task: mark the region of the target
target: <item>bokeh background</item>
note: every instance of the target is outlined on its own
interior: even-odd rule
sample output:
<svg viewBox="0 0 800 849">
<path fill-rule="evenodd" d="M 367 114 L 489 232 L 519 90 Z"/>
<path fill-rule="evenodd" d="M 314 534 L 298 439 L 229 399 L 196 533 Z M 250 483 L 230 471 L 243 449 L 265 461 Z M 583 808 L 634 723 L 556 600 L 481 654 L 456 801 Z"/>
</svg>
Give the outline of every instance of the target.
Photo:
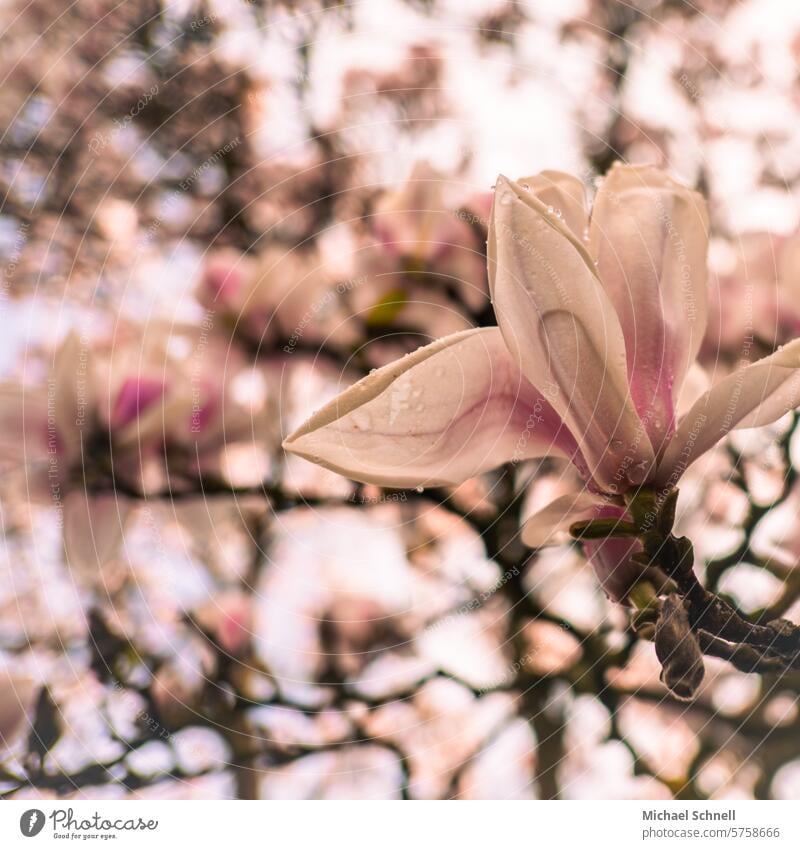
<svg viewBox="0 0 800 849">
<path fill-rule="evenodd" d="M 579 174 L 590 192 L 614 160 L 655 163 L 707 194 L 711 217 L 711 319 L 702 359 L 713 379 L 800 334 L 800 80 L 800 4 L 785 1 L 445 0 L 269 3 L 80 0 L 71 4 L 6 1 L 0 7 L 0 283 L 0 522 L 0 794 L 16 798 L 683 798 L 800 798 L 800 675 L 750 675 L 713 660 L 697 700 L 680 704 L 663 689 L 652 644 L 636 639 L 626 610 L 607 601 L 576 547 L 529 552 L 518 541 L 519 520 L 564 485 L 564 468 L 552 462 L 516 465 L 447 491 L 387 491 L 359 485 L 281 452 L 280 440 L 341 387 L 438 335 L 494 321 L 486 289 L 484 243 L 493 179 L 555 168 Z M 767 429 L 738 433 L 693 468 L 681 486 L 679 529 L 694 541 L 702 580 L 748 614 L 800 620 L 800 439 L 793 414 Z"/>
</svg>

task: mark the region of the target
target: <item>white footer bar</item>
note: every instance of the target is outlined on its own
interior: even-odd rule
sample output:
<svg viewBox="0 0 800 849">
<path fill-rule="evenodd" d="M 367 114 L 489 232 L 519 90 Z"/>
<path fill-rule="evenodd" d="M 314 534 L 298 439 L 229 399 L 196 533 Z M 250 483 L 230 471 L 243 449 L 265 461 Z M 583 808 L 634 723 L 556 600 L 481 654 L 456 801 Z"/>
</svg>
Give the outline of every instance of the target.
<svg viewBox="0 0 800 849">
<path fill-rule="evenodd" d="M 799 804 L 795 802 L 644 803 L 640 802 L 399 802 L 89 801 L 50 802 L 38 801 L 6 801 L 0 804 L 0 847 L 60 844 L 166 847 L 173 849 L 263 847 L 320 847 L 324 849 L 425 849 L 439 839 L 459 849 L 513 847 L 589 847 L 593 849 L 626 849 L 634 846 L 693 849 L 697 847 L 754 847 L 772 849 L 800 846 Z"/>
</svg>

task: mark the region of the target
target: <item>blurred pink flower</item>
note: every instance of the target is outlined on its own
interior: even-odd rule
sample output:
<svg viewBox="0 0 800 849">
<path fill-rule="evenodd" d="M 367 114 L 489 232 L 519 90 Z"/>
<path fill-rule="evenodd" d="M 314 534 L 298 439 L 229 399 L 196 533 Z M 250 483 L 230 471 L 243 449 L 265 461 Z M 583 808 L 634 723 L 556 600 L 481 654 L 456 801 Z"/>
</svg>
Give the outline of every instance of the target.
<svg viewBox="0 0 800 849">
<path fill-rule="evenodd" d="M 0 384 L 0 457 L 10 465 L 28 468 L 27 484 L 36 496 L 47 490 L 51 497 L 61 501 L 61 488 L 75 484 L 83 488 L 98 474 L 107 477 L 113 467 L 115 478 L 136 484 L 147 477 L 148 471 L 165 465 L 169 455 L 170 465 L 182 473 L 219 465 L 219 452 L 234 441 L 252 442 L 255 431 L 263 438 L 265 423 L 261 420 L 270 398 L 246 397 L 246 382 L 237 379 L 248 376 L 250 367 L 243 353 L 214 332 L 211 320 L 198 329 L 156 322 L 147 326 L 119 325 L 111 339 L 88 339 L 70 331 L 35 381 L 38 365 L 30 367 L 31 379 Z M 110 443 L 112 455 L 96 448 Z"/>
<path fill-rule="evenodd" d="M 272 245 L 256 256 L 244 255 L 232 250 L 220 250 L 210 255 L 205 264 L 198 294 L 199 300 L 211 311 L 221 313 L 235 333 L 260 349 L 267 349 L 275 343 L 288 346 L 291 350 L 299 346 L 329 344 L 332 332 L 339 332 L 344 316 L 342 309 L 342 295 L 351 284 L 341 283 L 337 278 L 349 276 L 350 268 L 340 257 L 347 250 L 330 238 L 324 249 L 291 248 Z"/>
<path fill-rule="evenodd" d="M 365 377 L 323 408 L 284 441 L 285 449 L 358 480 L 392 486 L 454 485 L 503 463 L 553 455 L 571 458 L 584 484 L 529 518 L 522 539 L 534 548 L 558 540 L 575 521 L 599 516 L 610 507 L 625 516 L 624 494 L 645 484 L 663 490 L 674 487 L 687 467 L 733 429 L 769 424 L 800 403 L 800 340 L 725 378 L 699 397 L 682 418 L 675 413 L 684 380 L 697 354 L 706 329 L 708 220 L 703 199 L 655 168 L 615 165 L 599 187 L 590 219 L 580 180 L 550 171 L 517 183 L 498 178 L 489 230 L 488 257 L 490 287 L 499 327 L 472 329 L 443 338 Z M 629 560 L 630 546 L 603 558 L 595 564 L 608 594 L 623 599 L 643 568 Z"/>
<path fill-rule="evenodd" d="M 165 382 L 136 376 L 126 378 L 115 400 L 111 416 L 111 422 L 114 426 L 123 427 L 130 423 L 155 402 L 163 396 L 166 388 Z"/>
<path fill-rule="evenodd" d="M 351 312 L 371 328 L 391 328 L 422 333 L 432 339 L 471 327 L 470 315 L 482 312 L 488 304 L 484 246 L 488 215 L 482 196 L 467 191 L 462 184 L 440 173 L 424 162 L 419 162 L 403 185 L 379 193 L 364 221 L 366 229 L 361 235 L 356 261 L 359 284 L 348 291 L 348 302 Z"/>
<path fill-rule="evenodd" d="M 313 248 L 271 244 L 258 255 L 243 255 L 227 249 L 212 253 L 206 261 L 198 293 L 199 300 L 210 309 L 224 314 L 239 335 L 263 349 L 277 342 L 290 351 L 303 346 L 352 347 L 364 337 L 364 325 L 418 330 L 433 338 L 470 327 L 468 313 L 480 313 L 487 305 L 487 280 L 483 246 L 490 198 L 467 190 L 421 162 L 403 185 L 379 193 L 369 214 L 352 224 L 340 222 L 317 239 Z"/>
<path fill-rule="evenodd" d="M 453 288 L 471 309 L 480 310 L 486 299 L 486 270 L 480 234 L 481 223 L 486 224 L 469 206 L 474 206 L 480 211 L 480 200 L 471 196 L 465 196 L 462 208 L 447 196 L 453 192 L 448 180 L 425 162 L 418 163 L 404 185 L 379 197 L 370 216 L 370 235 L 375 241 L 367 250 L 368 265 L 377 285 L 388 290 L 415 289 L 421 297 L 428 290 Z M 374 287 L 368 294 L 374 297 Z"/>
<path fill-rule="evenodd" d="M 86 411 L 93 401 L 91 382 L 86 380 L 86 367 L 85 351 L 77 334 L 72 331 L 57 348 L 46 370 L 45 380 L 36 382 L 8 381 L 0 385 L 0 454 L 5 461 L 45 469 L 54 481 L 61 478 L 65 468 L 70 468 L 80 459 L 82 436 L 90 429 Z M 36 373 L 36 366 L 31 365 L 30 371 Z"/>
<path fill-rule="evenodd" d="M 723 246 L 711 253 L 711 268 L 716 271 L 716 285 L 711 286 L 708 329 L 702 353 L 709 358 L 716 358 L 720 353 L 746 357 L 754 339 L 771 348 L 800 335 L 800 232 L 787 237 L 764 232 L 744 233 L 727 251 Z"/>
<path fill-rule="evenodd" d="M 252 598 L 240 590 L 228 590 L 208 602 L 198 613 L 199 621 L 214 637 L 223 650 L 232 655 L 241 655 L 251 643 L 253 625 Z"/>
</svg>

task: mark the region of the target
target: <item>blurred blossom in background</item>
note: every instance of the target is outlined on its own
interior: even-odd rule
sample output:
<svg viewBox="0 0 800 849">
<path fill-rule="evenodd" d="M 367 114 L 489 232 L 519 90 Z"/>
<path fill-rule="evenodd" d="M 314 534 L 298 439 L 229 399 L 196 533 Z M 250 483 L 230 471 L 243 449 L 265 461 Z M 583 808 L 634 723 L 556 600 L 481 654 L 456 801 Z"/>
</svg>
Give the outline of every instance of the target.
<svg viewBox="0 0 800 849">
<path fill-rule="evenodd" d="M 654 646 L 637 638 L 625 609 L 607 600 L 577 546 L 528 551 L 517 538 L 521 520 L 569 487 L 569 469 L 553 460 L 520 462 L 455 487 L 421 492 L 362 486 L 282 451 L 281 440 L 344 386 L 438 336 L 496 323 L 488 295 L 485 249 L 494 178 L 557 169 L 578 175 L 591 193 L 613 161 L 655 164 L 706 195 L 711 219 L 709 328 L 700 357 L 712 382 L 800 334 L 800 6 L 783 0 L 632 0 L 303 3 L 81 0 L 64 10 L 35 0 L 4 4 L 0 139 L 0 462 L 0 794 L 15 798 L 703 799 L 800 798 L 800 673 L 754 675 L 707 658 L 705 683 L 693 703 L 680 703 L 661 685 Z M 691 468 L 682 481 L 677 527 L 694 541 L 702 581 L 749 614 L 800 621 L 799 436 L 791 413 L 769 427 L 736 433 Z"/>
</svg>

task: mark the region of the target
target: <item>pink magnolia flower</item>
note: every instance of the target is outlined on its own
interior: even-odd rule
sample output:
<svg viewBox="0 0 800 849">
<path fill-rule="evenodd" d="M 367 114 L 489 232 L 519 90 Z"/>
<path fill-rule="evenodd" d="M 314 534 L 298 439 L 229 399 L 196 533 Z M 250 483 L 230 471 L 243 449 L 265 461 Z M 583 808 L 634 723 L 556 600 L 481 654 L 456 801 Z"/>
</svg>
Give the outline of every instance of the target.
<svg viewBox="0 0 800 849">
<path fill-rule="evenodd" d="M 481 217 L 472 208 L 480 209 L 480 198 L 467 193 L 424 161 L 416 165 L 407 181 L 397 189 L 386 191 L 378 198 L 368 219 L 370 244 L 365 248 L 364 265 L 374 281 L 369 291 L 360 290 L 364 303 L 375 300 L 376 291 L 405 293 L 408 302 L 399 312 L 398 319 L 405 320 L 404 311 L 412 311 L 415 298 L 423 302 L 437 294 L 441 296 L 452 290 L 464 304 L 474 311 L 482 310 L 486 297 L 486 271 L 480 236 Z M 455 187 L 460 198 L 453 197 Z"/>
<path fill-rule="evenodd" d="M 261 348 L 268 348 L 273 342 L 320 345 L 342 321 L 339 294 L 336 289 L 336 262 L 323 251 L 285 248 L 272 244 L 257 256 L 246 256 L 226 248 L 211 254 L 206 261 L 198 293 L 199 300 L 212 312 L 221 314 L 238 334 Z"/>
<path fill-rule="evenodd" d="M 91 411 L 96 401 L 93 382 L 88 377 L 90 366 L 85 346 L 76 332 L 71 330 L 49 357 L 32 352 L 24 375 L 19 379 L 10 379 L 0 384 L 0 459 L 8 473 L 22 472 L 29 495 L 35 499 L 52 495 L 60 499 L 60 488 L 81 463 L 84 446 L 91 428 Z"/>
<path fill-rule="evenodd" d="M 60 501 L 68 489 L 86 487 L 86 477 L 113 472 L 116 478 L 140 486 L 151 468 L 157 474 L 194 472 L 198 464 L 211 471 L 219 466 L 221 454 L 230 443 L 253 442 L 255 432 L 263 434 L 268 399 L 250 399 L 244 389 L 252 368 L 243 352 L 231 346 L 208 324 L 199 328 L 154 322 L 147 327 L 120 325 L 110 339 L 82 337 L 71 331 L 51 354 L 31 355 L 32 365 L 25 379 L 0 383 L 0 463 L 23 472 L 29 493 Z"/>
<path fill-rule="evenodd" d="M 251 641 L 253 625 L 252 597 L 243 592 L 234 589 L 224 591 L 218 596 L 208 601 L 198 612 L 198 620 L 215 638 L 224 651 L 232 655 L 239 655 L 245 652 Z"/>
<path fill-rule="evenodd" d="M 719 353 L 736 356 L 748 356 L 754 340 L 770 348 L 796 337 L 800 329 L 800 232 L 786 236 L 763 232 L 747 232 L 729 246 L 723 242 L 711 254 L 711 269 L 717 273 L 711 291 L 708 328 L 702 354 L 716 362 Z"/>
<path fill-rule="evenodd" d="M 470 328 L 470 315 L 480 314 L 488 304 L 485 256 L 483 246 L 488 215 L 484 196 L 468 191 L 462 182 L 437 171 L 425 162 L 418 162 L 404 184 L 379 192 L 362 222 L 364 226 L 355 260 L 360 284 L 348 290 L 348 303 L 351 313 L 371 328 L 393 329 L 422 334 L 431 339 Z"/>
<path fill-rule="evenodd" d="M 663 491 L 674 487 L 687 467 L 734 428 L 756 427 L 773 421 L 800 403 L 800 340 L 725 378 L 699 396 L 683 415 L 676 413 L 686 378 L 698 352 L 706 328 L 708 220 L 703 199 L 655 168 L 615 165 L 599 187 L 590 218 L 581 182 L 566 174 L 548 172 L 515 183 L 501 176 L 497 182 L 488 238 L 489 280 L 498 327 L 476 328 L 445 337 L 365 377 L 320 410 L 284 442 L 285 449 L 358 480 L 392 486 L 454 485 L 504 463 L 554 455 L 569 458 L 579 471 L 582 484 L 533 515 L 523 528 L 523 540 L 533 548 L 567 539 L 570 525 L 583 519 L 626 515 L 625 495 L 644 485 Z M 609 596 L 623 599 L 644 568 L 630 559 L 637 542 L 614 539 L 586 545 L 595 568 Z"/>
</svg>

